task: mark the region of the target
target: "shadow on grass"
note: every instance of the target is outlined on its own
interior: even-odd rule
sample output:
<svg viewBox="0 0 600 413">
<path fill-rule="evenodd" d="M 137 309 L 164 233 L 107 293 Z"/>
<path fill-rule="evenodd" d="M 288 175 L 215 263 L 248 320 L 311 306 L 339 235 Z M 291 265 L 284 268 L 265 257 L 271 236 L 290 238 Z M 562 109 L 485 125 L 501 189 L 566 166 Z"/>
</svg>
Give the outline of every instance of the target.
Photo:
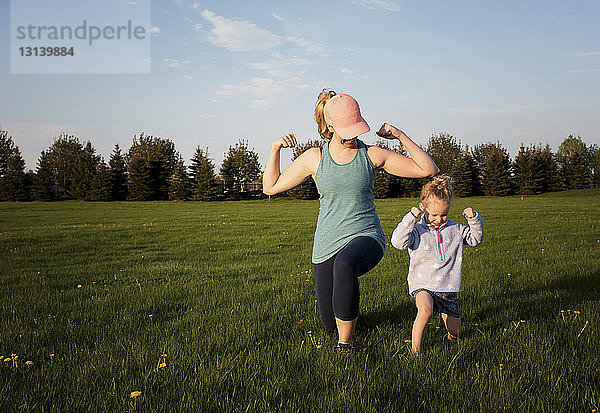
<svg viewBox="0 0 600 413">
<path fill-rule="evenodd" d="M 359 321 L 357 325 L 357 330 L 368 332 L 371 330 L 392 327 L 407 323 L 407 322 L 412 323 L 416 314 L 416 308 L 411 300 L 400 304 L 392 308 L 386 309 L 384 308 L 361 313 L 359 316 Z"/>
<path fill-rule="evenodd" d="M 598 301 L 600 296 L 600 270 L 595 270 L 583 275 L 577 276 L 567 272 L 561 277 L 536 284 L 535 286 L 519 289 L 511 289 L 486 300 L 484 305 L 479 305 L 471 299 L 473 307 L 470 315 L 473 320 L 481 320 L 486 326 L 494 328 L 501 328 L 511 321 L 518 319 L 524 319 L 533 321 L 548 322 L 556 319 L 560 314 L 560 310 L 575 310 L 579 309 L 588 302 Z M 482 300 L 486 298 L 480 296 L 475 300 Z"/>
</svg>

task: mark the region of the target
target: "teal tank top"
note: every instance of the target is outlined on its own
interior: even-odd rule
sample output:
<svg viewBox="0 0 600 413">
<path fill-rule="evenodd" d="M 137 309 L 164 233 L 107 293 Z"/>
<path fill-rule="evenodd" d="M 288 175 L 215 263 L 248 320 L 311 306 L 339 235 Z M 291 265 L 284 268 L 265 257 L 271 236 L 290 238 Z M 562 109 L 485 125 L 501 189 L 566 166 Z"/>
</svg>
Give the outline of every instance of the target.
<svg viewBox="0 0 600 413">
<path fill-rule="evenodd" d="M 357 236 L 368 236 L 373 238 L 385 249 L 385 237 L 376 212 L 373 189 L 374 185 L 375 171 L 367 153 L 367 147 L 361 140 L 357 140 L 358 150 L 353 160 L 346 164 L 341 165 L 334 162 L 329 153 L 329 142 L 325 143 L 322 149 L 320 162 L 314 178 L 320 197 L 320 206 L 313 247 L 312 262 L 316 264 L 322 263 L 333 256 Z"/>
</svg>

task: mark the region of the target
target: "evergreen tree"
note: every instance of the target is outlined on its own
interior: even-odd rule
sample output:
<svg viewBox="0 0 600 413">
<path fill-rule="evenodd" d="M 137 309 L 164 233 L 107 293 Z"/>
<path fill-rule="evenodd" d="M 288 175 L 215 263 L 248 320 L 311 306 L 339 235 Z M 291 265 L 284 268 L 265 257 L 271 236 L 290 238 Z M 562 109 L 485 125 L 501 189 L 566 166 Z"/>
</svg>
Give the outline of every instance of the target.
<svg viewBox="0 0 600 413">
<path fill-rule="evenodd" d="M 594 145 L 592 149 L 593 157 L 593 164 L 592 162 L 593 170 L 593 187 L 596 188 L 600 188 L 600 147 L 598 147 Z"/>
<path fill-rule="evenodd" d="M 169 181 L 169 199 L 174 200 L 190 200 L 190 179 L 187 173 L 183 158 L 181 157 L 172 174 Z"/>
<path fill-rule="evenodd" d="M 93 177 L 91 181 L 90 187 L 85 200 L 96 201 L 113 201 L 110 169 L 102 158 L 101 158 L 96 167 Z"/>
<path fill-rule="evenodd" d="M 542 183 L 542 192 L 549 192 L 560 191 L 562 188 L 561 179 L 555 155 L 552 153 L 549 143 L 544 147 L 538 146 L 538 156 L 543 178 Z"/>
<path fill-rule="evenodd" d="M 75 169 L 79 155 L 84 149 L 83 145 L 77 137 L 69 135 L 63 134 L 56 138 L 47 152 L 48 160 L 50 164 L 53 175 L 53 179 L 55 184 L 55 199 L 69 197 L 71 192 L 71 186 L 76 173 Z"/>
<path fill-rule="evenodd" d="M 560 145 L 557 152 L 557 162 L 559 166 L 559 170 L 563 184 L 566 189 L 580 189 L 590 187 L 592 182 L 592 162 L 593 156 L 586 144 L 579 135 L 576 139 L 573 135 L 569 135 Z"/>
<path fill-rule="evenodd" d="M 47 151 L 42 151 L 38 162 L 32 190 L 34 200 L 47 201 L 51 201 L 56 199 L 57 194 L 55 174 L 49 154 Z"/>
<path fill-rule="evenodd" d="M 542 165 L 538 151 L 534 146 L 525 147 L 521 145 L 519 152 L 515 159 L 514 166 L 514 175 L 513 180 L 516 192 L 523 195 L 530 194 L 537 194 L 542 192 L 545 178 L 542 169 L 543 165 Z"/>
<path fill-rule="evenodd" d="M 290 196 L 296 199 L 319 199 L 319 194 L 313 178 L 309 176 L 302 184 L 288 191 Z M 323 141 L 317 140 L 309 140 L 308 142 L 302 143 L 293 148 L 292 155 L 292 162 L 307 150 L 311 148 L 323 146 Z"/>
<path fill-rule="evenodd" d="M 75 199 L 88 199 L 90 188 L 100 160 L 100 156 L 96 155 L 93 147 L 89 140 L 86 145 L 75 159 L 75 163 L 73 166 L 73 172 L 70 193 Z"/>
<path fill-rule="evenodd" d="M 26 181 L 25 170 L 25 162 L 18 147 L 14 147 L 12 154 L 8 158 L 3 178 L 3 189 L 4 191 L 3 198 L 8 200 L 17 201 L 28 201 L 28 191 L 25 185 Z"/>
<path fill-rule="evenodd" d="M 404 195 L 404 190 L 402 180 L 400 177 L 393 175 L 382 169 L 375 171 L 374 193 L 374 197 L 379 199 L 384 198 L 398 197 Z M 388 140 L 384 140 L 378 139 L 375 143 L 375 145 L 381 148 L 402 153 L 405 148 L 399 149 L 399 146 L 391 147 Z"/>
<path fill-rule="evenodd" d="M 586 161 L 585 153 L 575 151 L 570 154 L 568 163 L 569 167 L 565 172 L 565 181 L 568 189 L 581 189 L 590 188 L 591 186 L 592 179 L 589 166 Z"/>
<path fill-rule="evenodd" d="M 482 187 L 484 195 L 502 196 L 510 194 L 511 185 L 510 178 L 511 167 L 510 158 L 507 152 L 498 141 L 497 143 L 485 143 L 476 146 L 474 150 L 474 157 L 482 176 Z"/>
<path fill-rule="evenodd" d="M 218 187 L 213 162 L 209 157 L 208 148 L 205 152 L 198 146 L 193 158 L 191 159 L 192 163 L 190 167 L 191 179 L 191 197 L 193 200 L 210 201 L 217 199 L 218 193 Z"/>
<path fill-rule="evenodd" d="M 127 167 L 129 183 L 130 199 L 141 200 L 164 200 L 168 199 L 169 178 L 171 177 L 178 162 L 179 156 L 176 152 L 174 144 L 171 140 L 156 138 L 151 136 L 147 136 L 142 133 L 139 138 L 134 137 L 133 143 L 127 154 Z"/>
<path fill-rule="evenodd" d="M 149 183 L 151 176 L 151 171 L 145 159 L 139 158 L 135 158 L 128 161 L 127 165 L 128 173 L 128 186 L 129 200 L 138 201 L 143 201 L 152 199 L 153 191 L 152 187 Z"/>
<path fill-rule="evenodd" d="M 224 182 L 226 191 L 243 192 L 245 188 L 245 183 L 250 182 L 258 178 L 260 174 L 260 165 L 258 161 L 258 154 L 252 150 L 248 149 L 248 143 L 240 139 L 234 147 L 230 146 L 220 169 L 220 174 Z"/>
<path fill-rule="evenodd" d="M 122 201 L 127 199 L 127 178 L 125 157 L 122 155 L 121 150 L 118 144 L 116 144 L 111 155 L 109 162 L 109 172 L 110 184 L 111 198 L 116 201 Z"/>
<path fill-rule="evenodd" d="M 436 164 L 440 170 L 439 174 L 447 174 L 452 175 L 454 165 L 461 152 L 461 143 L 456 140 L 453 136 L 445 132 L 439 133 L 431 136 L 428 142 L 426 151 L 428 154 Z"/>
<path fill-rule="evenodd" d="M 0 129 L 0 180 L 5 175 L 8 162 L 9 158 L 13 155 L 14 151 L 14 143 L 12 137 L 8 135 L 8 131 Z"/>
<path fill-rule="evenodd" d="M 457 158 L 452 169 L 453 186 L 455 194 L 460 197 L 467 197 L 479 194 L 480 189 L 479 186 L 479 176 L 474 158 L 467 145 L 465 148 Z"/>
</svg>

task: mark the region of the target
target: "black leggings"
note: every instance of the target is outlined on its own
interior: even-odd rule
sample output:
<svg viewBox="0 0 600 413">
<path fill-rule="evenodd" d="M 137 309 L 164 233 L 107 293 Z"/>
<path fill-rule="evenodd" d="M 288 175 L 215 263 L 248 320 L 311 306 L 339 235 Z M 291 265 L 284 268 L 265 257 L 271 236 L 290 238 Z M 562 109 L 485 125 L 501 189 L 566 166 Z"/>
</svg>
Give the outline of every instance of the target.
<svg viewBox="0 0 600 413">
<path fill-rule="evenodd" d="M 324 327 L 328 333 L 333 333 L 336 327 L 335 317 L 345 321 L 353 320 L 358 316 L 359 300 L 359 288 L 358 277 L 366 273 L 376 266 L 383 257 L 383 251 L 379 243 L 371 237 L 362 236 L 354 239 L 335 255 L 323 263 L 313 264 L 316 291 L 320 314 Z"/>
</svg>

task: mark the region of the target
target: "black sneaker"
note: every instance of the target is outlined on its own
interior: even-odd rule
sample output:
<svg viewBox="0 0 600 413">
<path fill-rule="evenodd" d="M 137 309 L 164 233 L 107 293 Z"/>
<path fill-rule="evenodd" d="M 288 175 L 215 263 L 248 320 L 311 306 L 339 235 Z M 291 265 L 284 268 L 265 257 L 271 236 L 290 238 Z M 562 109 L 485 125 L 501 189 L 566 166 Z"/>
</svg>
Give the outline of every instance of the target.
<svg viewBox="0 0 600 413">
<path fill-rule="evenodd" d="M 357 353 L 364 348 L 363 347 L 363 346 L 355 344 L 349 343 L 337 343 L 337 345 L 333 347 L 335 351 L 341 354 L 348 355 L 353 355 Z"/>
</svg>

